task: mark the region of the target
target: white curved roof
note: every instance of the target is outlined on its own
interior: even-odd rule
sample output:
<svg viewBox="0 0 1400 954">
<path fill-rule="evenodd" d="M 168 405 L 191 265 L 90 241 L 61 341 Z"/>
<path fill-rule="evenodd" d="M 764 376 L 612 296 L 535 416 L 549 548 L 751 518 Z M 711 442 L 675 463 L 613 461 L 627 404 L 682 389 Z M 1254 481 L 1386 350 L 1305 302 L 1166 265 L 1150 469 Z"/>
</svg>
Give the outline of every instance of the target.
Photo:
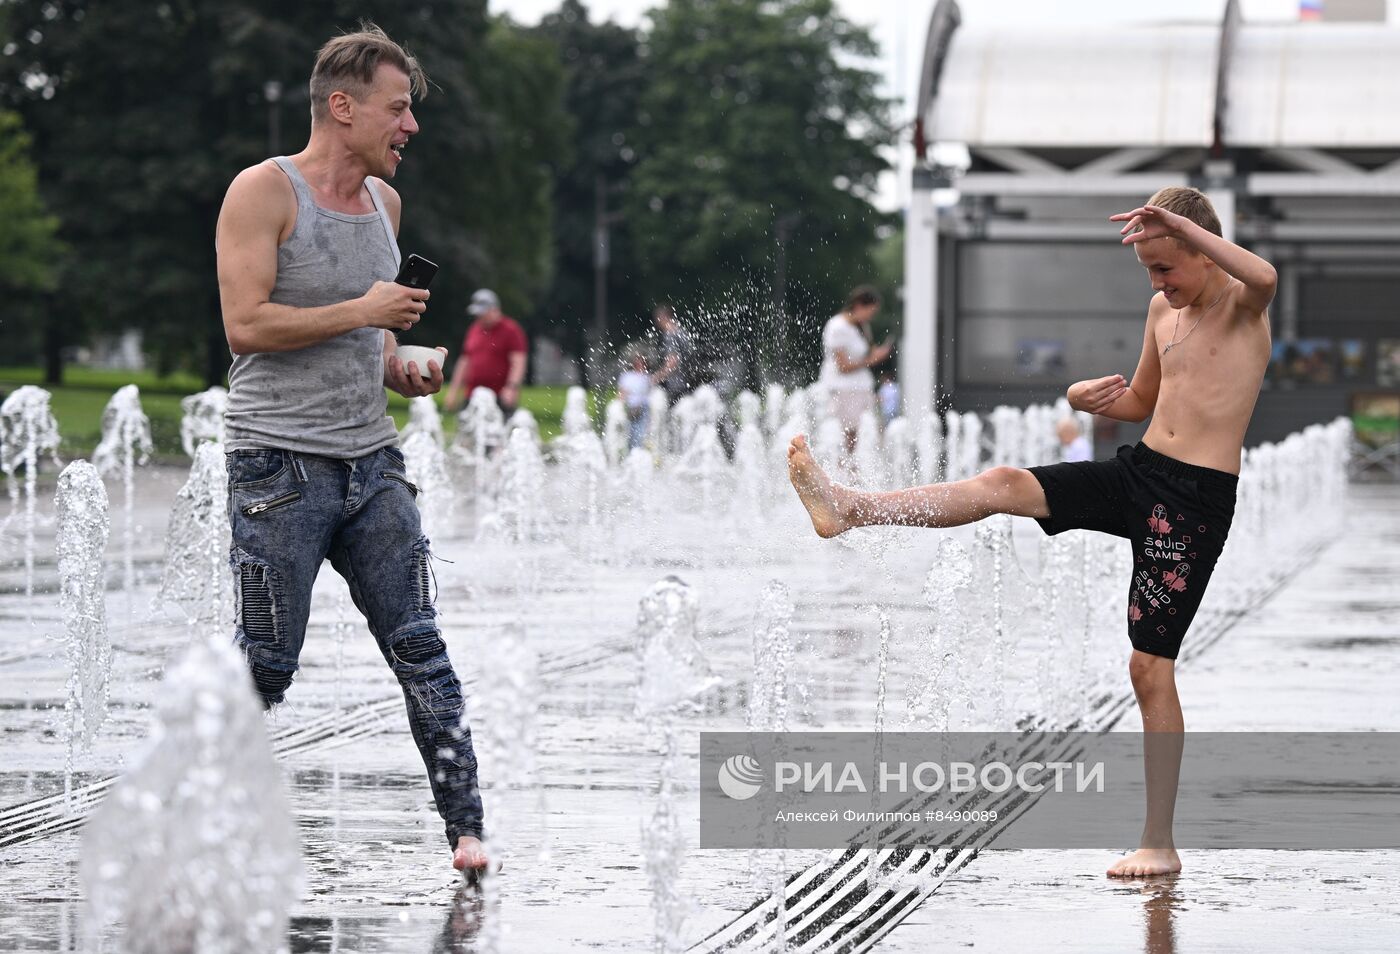
<svg viewBox="0 0 1400 954">
<path fill-rule="evenodd" d="M 1400 143 L 1400 30 L 1361 24 L 1312 24 L 1274 26 L 1244 26 L 1238 34 L 1228 80 L 1228 95 L 1223 138 L 1228 145 L 1256 147 L 1393 147 Z"/>
<path fill-rule="evenodd" d="M 1069 29 L 958 28 L 952 33 L 935 96 L 924 119 L 928 140 L 963 142 L 973 146 L 1061 147 L 1209 147 L 1213 144 L 1221 35 L 1220 24 Z M 1226 75 L 1223 139 L 1226 146 L 1330 148 L 1400 146 L 1400 30 L 1378 24 L 1305 23 L 1237 26 Z"/>
<path fill-rule="evenodd" d="M 953 33 L 938 90 L 926 127 L 931 140 L 960 141 L 971 145 L 1040 147 L 1141 145 L 1146 146 L 1210 145 L 1212 141 L 1219 27 L 1193 26 L 1033 30 L 959 29 Z"/>
</svg>

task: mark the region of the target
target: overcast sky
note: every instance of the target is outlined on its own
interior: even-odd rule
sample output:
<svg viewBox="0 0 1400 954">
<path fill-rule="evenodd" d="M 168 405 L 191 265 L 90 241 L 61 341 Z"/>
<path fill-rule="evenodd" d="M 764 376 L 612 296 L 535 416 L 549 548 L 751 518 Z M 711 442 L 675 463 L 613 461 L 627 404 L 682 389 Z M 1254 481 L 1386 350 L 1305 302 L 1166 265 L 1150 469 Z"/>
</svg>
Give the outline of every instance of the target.
<svg viewBox="0 0 1400 954">
<path fill-rule="evenodd" d="M 1218 20 L 1225 6 L 1222 0 L 1006 0 L 959 0 L 966 26 L 1115 23 L 1172 20 Z M 904 97 L 911 94 L 922 58 L 922 46 L 934 0 L 837 0 L 837 5 L 848 18 L 871 28 L 882 49 L 881 70 L 894 94 Z M 593 21 L 611 19 L 630 25 L 642 25 L 647 11 L 658 5 L 654 0 L 584 0 Z M 536 23 L 543 14 L 558 8 L 558 0 L 490 0 L 491 11 L 508 14 L 521 23 Z M 1299 0 L 1243 0 L 1244 17 L 1251 20 L 1296 20 Z"/>
<path fill-rule="evenodd" d="M 965 27 L 1033 24 L 1060 25 L 1176 21 L 1219 21 L 1226 0 L 959 0 Z M 837 7 L 850 19 L 868 26 L 881 48 L 880 60 L 872 65 L 884 76 L 887 94 L 903 102 L 897 109 L 898 120 L 909 120 L 922 61 L 924 39 L 935 0 L 836 0 Z M 612 19 L 628 25 L 642 25 L 647 11 L 658 5 L 654 0 L 583 0 L 593 21 Z M 533 24 L 544 14 L 558 8 L 560 0 L 489 0 L 491 11 L 509 15 L 518 22 Z M 1243 15 L 1247 21 L 1296 20 L 1300 0 L 1242 0 Z M 880 204 L 888 208 L 899 203 L 902 191 L 891 181 L 884 184 Z M 1400 4 L 1394 0 L 1389 5 L 1390 22 L 1397 22 Z"/>
</svg>

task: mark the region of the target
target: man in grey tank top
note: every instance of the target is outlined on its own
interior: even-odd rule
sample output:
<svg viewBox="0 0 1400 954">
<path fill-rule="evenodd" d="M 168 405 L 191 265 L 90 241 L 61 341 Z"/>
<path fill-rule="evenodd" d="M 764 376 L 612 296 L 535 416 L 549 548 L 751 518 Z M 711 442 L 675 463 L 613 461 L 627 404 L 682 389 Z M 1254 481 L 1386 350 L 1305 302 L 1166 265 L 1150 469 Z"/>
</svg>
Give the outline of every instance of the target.
<svg viewBox="0 0 1400 954">
<path fill-rule="evenodd" d="M 418 129 L 410 105 L 426 84 L 419 64 L 375 26 L 331 39 L 320 51 L 311 77 L 312 129 L 307 147 L 295 156 L 275 158 L 240 172 L 229 188 L 220 216 L 216 241 L 223 319 L 233 359 L 226 424 L 237 617 L 235 637 L 266 706 L 281 703 L 298 666 L 315 578 L 325 558 L 341 574 L 403 690 L 410 722 L 457 867 L 471 878 L 488 870 L 475 754 L 463 715 L 463 693 L 436 622 L 428 548 L 386 400 L 385 387 L 410 397 L 436 393 L 442 385 L 441 362 L 405 368 L 394 354 L 394 332 L 412 327 L 425 311 L 428 292 L 395 284 L 400 197 L 385 181 L 393 177 L 407 142 Z"/>
</svg>

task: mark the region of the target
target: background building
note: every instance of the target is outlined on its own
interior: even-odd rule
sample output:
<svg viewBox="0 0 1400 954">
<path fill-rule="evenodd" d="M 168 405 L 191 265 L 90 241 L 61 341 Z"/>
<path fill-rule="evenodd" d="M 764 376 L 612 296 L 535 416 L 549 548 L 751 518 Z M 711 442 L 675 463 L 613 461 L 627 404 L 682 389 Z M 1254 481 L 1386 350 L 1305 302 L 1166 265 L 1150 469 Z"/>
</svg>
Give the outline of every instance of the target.
<svg viewBox="0 0 1400 954">
<path fill-rule="evenodd" d="M 1276 264 L 1281 286 L 1271 312 L 1275 354 L 1247 441 L 1274 440 L 1309 423 L 1351 413 L 1380 427 L 1400 414 L 1400 109 L 1400 30 L 1378 22 L 1335 22 L 1333 15 L 1383 18 L 1384 4 L 1327 4 L 1321 22 L 1246 24 L 1231 0 L 1221 21 L 1091 29 L 965 29 L 955 0 L 940 0 L 931 19 L 924 59 L 917 136 L 922 158 L 914 168 L 906 240 L 905 337 L 901 361 L 908 404 L 973 410 L 1056 398 L 1074 379 L 1120 372 L 1130 376 L 1140 353 L 1144 314 L 1151 294 L 1147 278 L 1106 217 L 1139 204 L 1164 185 L 1193 184 L 1212 195 L 1228 235 Z M 1109 437 L 1131 438 L 1142 430 L 1125 424 Z"/>
</svg>

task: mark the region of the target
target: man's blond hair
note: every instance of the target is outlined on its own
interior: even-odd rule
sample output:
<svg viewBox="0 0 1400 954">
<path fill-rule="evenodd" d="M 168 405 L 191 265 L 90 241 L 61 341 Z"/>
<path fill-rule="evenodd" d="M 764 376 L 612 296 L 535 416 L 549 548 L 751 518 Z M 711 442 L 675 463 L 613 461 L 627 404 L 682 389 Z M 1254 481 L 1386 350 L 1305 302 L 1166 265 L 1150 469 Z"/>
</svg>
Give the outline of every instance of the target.
<svg viewBox="0 0 1400 954">
<path fill-rule="evenodd" d="M 1223 233 L 1219 217 L 1208 197 L 1198 189 L 1190 187 L 1172 186 L 1158 190 L 1148 201 L 1148 205 L 1156 206 L 1186 218 L 1207 231 L 1223 238 Z M 1178 244 L 1187 244 L 1178 239 Z"/>
<path fill-rule="evenodd" d="M 364 101 L 372 90 L 376 71 L 381 64 L 388 64 L 401 70 L 409 77 L 411 92 L 417 100 L 426 95 L 427 78 L 418 62 L 374 23 L 363 20 L 358 31 L 333 37 L 318 52 L 309 85 L 313 125 L 322 121 L 329 115 L 329 96 L 339 90 L 359 101 Z"/>
</svg>

